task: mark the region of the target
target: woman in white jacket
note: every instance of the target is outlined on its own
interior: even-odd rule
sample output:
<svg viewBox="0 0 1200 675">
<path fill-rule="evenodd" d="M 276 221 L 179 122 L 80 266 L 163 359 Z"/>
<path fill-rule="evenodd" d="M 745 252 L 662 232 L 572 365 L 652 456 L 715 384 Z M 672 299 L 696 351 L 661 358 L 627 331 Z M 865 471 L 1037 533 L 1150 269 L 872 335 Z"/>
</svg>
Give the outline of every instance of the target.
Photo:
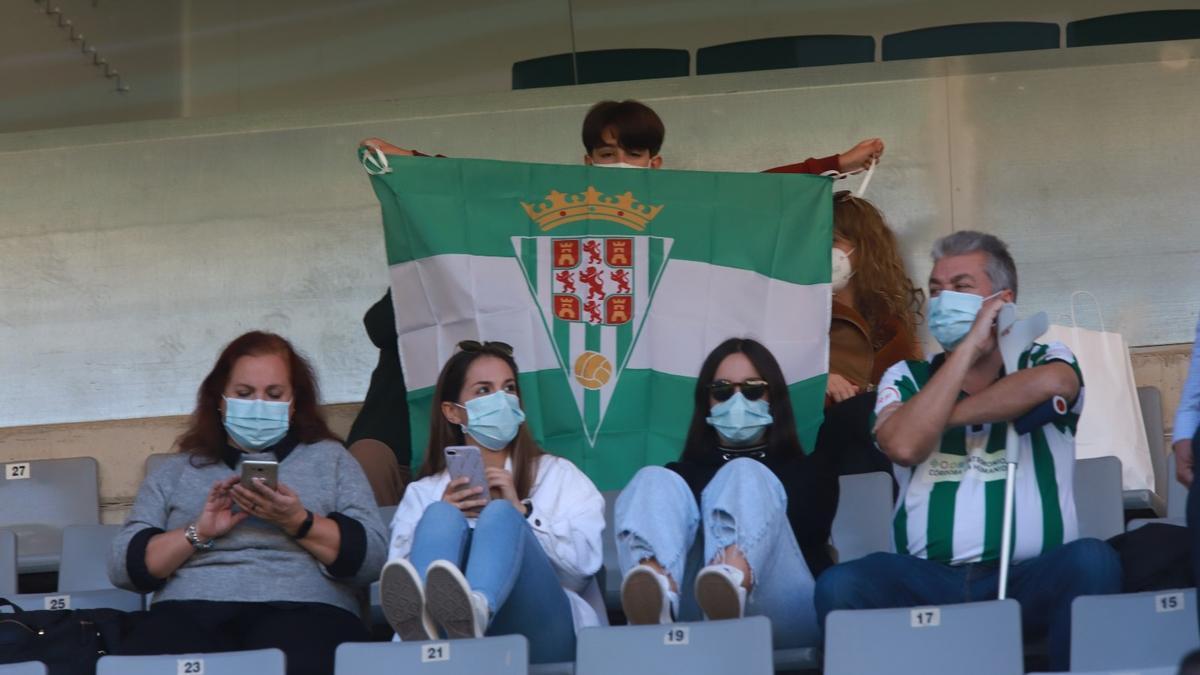
<svg viewBox="0 0 1200 675">
<path fill-rule="evenodd" d="M 385 616 L 402 641 L 438 639 L 438 624 L 449 638 L 466 638 L 520 633 L 529 640 L 531 662 L 571 661 L 575 655 L 575 629 L 600 623 L 597 613 L 580 595 L 601 567 L 605 501 L 592 483 L 572 462 L 543 452 L 525 425 L 512 349 L 504 343 L 464 341 L 444 366 L 438 380 L 431 413 L 430 438 L 419 480 L 408 486 L 391 525 L 390 559 L 381 576 L 381 599 Z M 445 447 L 473 444 L 481 449 L 490 500 L 464 476 L 453 480 L 446 469 Z"/>
</svg>

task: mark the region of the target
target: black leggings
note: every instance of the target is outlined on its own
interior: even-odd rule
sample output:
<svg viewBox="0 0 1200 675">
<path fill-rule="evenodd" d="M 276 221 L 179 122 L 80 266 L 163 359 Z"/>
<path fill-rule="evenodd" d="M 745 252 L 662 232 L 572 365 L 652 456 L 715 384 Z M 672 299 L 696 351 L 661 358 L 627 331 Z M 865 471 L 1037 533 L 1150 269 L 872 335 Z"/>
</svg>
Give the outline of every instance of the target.
<svg viewBox="0 0 1200 675">
<path fill-rule="evenodd" d="M 334 652 L 341 642 L 367 641 L 369 636 L 360 618 L 341 608 L 319 603 L 274 602 L 264 603 L 197 601 L 167 601 L 155 603 L 114 653 L 125 655 L 204 653 L 272 648 L 278 648 L 286 654 L 288 675 L 328 675 L 334 672 Z"/>
</svg>

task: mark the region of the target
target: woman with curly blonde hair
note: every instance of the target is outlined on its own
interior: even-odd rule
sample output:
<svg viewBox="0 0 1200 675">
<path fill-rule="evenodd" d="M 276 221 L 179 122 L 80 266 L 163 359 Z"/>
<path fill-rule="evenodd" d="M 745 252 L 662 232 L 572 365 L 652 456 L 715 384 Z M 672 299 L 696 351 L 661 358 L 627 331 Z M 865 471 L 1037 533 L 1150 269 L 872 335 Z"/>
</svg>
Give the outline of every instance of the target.
<svg viewBox="0 0 1200 675">
<path fill-rule="evenodd" d="M 846 190 L 834 194 L 833 296 L 827 405 L 841 402 L 873 388 L 887 367 L 900 360 L 922 358 L 915 331 L 924 297 L 923 291 L 914 285 L 907 275 L 895 236 L 885 223 L 882 213 L 869 201 L 854 196 Z"/>
</svg>

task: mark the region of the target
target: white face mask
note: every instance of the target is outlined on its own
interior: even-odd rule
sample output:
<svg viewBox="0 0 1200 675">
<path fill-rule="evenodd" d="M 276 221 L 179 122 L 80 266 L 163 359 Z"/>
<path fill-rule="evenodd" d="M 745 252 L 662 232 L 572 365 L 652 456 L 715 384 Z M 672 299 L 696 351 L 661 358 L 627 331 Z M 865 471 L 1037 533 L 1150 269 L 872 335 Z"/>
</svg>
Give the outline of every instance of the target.
<svg viewBox="0 0 1200 675">
<path fill-rule="evenodd" d="M 854 273 L 853 269 L 849 256 L 854 250 L 847 252 L 837 248 L 832 248 L 832 264 L 831 287 L 834 293 L 840 292 L 847 286 Z"/>
<path fill-rule="evenodd" d="M 595 167 L 606 168 L 633 169 L 645 169 L 650 167 L 630 164 L 623 162 L 618 162 L 614 163 L 594 163 L 591 165 Z"/>
</svg>

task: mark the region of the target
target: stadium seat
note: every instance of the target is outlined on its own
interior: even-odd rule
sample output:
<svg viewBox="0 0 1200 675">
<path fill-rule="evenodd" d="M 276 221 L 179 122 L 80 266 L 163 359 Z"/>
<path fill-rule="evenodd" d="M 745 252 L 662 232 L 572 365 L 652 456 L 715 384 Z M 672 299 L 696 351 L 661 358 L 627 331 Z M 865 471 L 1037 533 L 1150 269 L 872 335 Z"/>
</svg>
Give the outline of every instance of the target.
<svg viewBox="0 0 1200 675">
<path fill-rule="evenodd" d="M 391 522 L 398 507 L 395 505 L 379 507 L 379 512 L 381 520 L 385 527 L 390 530 Z"/>
<path fill-rule="evenodd" d="M 27 662 L 0 665 L 0 675 L 47 675 L 47 667 L 41 661 L 31 661 Z"/>
<path fill-rule="evenodd" d="M 22 573 L 55 571 L 58 567 L 61 552 L 63 527 L 75 524 L 97 524 L 99 519 L 98 472 L 96 460 L 89 457 L 18 461 L 3 464 L 6 480 L 0 481 L 0 526 L 13 530 L 17 537 L 18 572 Z"/>
<path fill-rule="evenodd" d="M 1110 456 L 1076 460 L 1074 486 L 1080 538 L 1091 537 L 1105 540 L 1125 531 L 1121 484 L 1122 470 L 1120 459 Z"/>
<path fill-rule="evenodd" d="M 1175 479 L 1176 462 L 1174 453 L 1170 452 L 1167 456 L 1166 465 L 1167 484 L 1166 491 L 1166 516 L 1162 518 L 1134 519 L 1128 523 L 1127 530 L 1131 531 L 1149 523 L 1160 523 L 1186 527 L 1186 505 L 1188 498 L 1189 490 Z"/>
<path fill-rule="evenodd" d="M 112 589 L 62 593 L 13 594 L 5 597 L 12 603 L 23 610 L 97 609 L 106 608 L 130 612 L 143 610 L 143 600 L 141 595 L 122 590 Z M 0 611 L 7 612 L 13 608 L 4 608 Z"/>
<path fill-rule="evenodd" d="M 837 561 L 841 563 L 857 559 L 875 552 L 892 550 L 891 522 L 893 509 L 892 478 L 882 471 L 862 474 L 840 476 L 840 492 L 837 511 L 832 524 L 832 543 L 838 553 Z"/>
<path fill-rule="evenodd" d="M 603 495 L 605 502 L 605 511 L 604 515 L 606 527 L 603 536 L 602 546 L 603 558 L 601 573 L 599 579 L 607 609 L 614 610 L 621 610 L 620 591 L 622 577 L 618 561 L 615 539 L 615 502 L 621 491 L 605 491 Z"/>
<path fill-rule="evenodd" d="M 107 570 L 107 560 L 113 539 L 121 529 L 120 525 L 100 525 L 75 525 L 64 528 L 63 533 L 62 558 L 59 570 L 58 583 L 58 592 L 66 592 L 115 589 L 108 577 Z"/>
<path fill-rule="evenodd" d="M 468 640 L 438 641 L 411 643 L 398 642 L 380 643 L 344 643 L 337 648 L 334 675 L 391 675 L 398 673 L 457 675 L 524 675 L 529 672 L 527 639 L 520 634 Z"/>
<path fill-rule="evenodd" d="M 764 617 L 756 616 L 735 620 L 653 625 L 585 628 L 578 633 L 575 675 L 659 675 L 663 673 L 686 673 L 690 675 L 773 675 L 771 623 Z"/>
<path fill-rule="evenodd" d="M 1018 675 L 1024 672 L 1020 608 L 1014 599 L 929 607 L 869 610 L 836 610 L 827 615 L 824 671 L 825 675 L 859 675 L 865 673 L 888 673 L 892 675 L 963 675 Z"/>
<path fill-rule="evenodd" d="M 1024 22 L 983 22 L 923 28 L 884 36 L 882 40 L 882 59 L 886 61 L 1003 52 L 1049 49 L 1059 48 L 1060 29 L 1056 23 Z"/>
<path fill-rule="evenodd" d="M 1158 517 L 1166 515 L 1166 497 L 1167 491 L 1166 460 L 1164 446 L 1163 414 L 1160 390 L 1155 386 L 1138 387 L 1138 395 L 1146 432 L 1154 477 L 1154 489 L 1125 490 L 1122 495 L 1125 511 L 1151 511 Z"/>
<path fill-rule="evenodd" d="M 102 656 L 97 663 L 96 675 L 183 675 L 187 673 L 200 673 L 204 675 L 285 675 L 285 654 L 277 648 L 248 651 L 198 654 L 149 656 Z"/>
<path fill-rule="evenodd" d="M 1071 671 L 1068 673 L 1032 673 L 1029 675 L 1176 675 L 1180 671 L 1175 667 L 1162 667 L 1160 668 L 1147 668 L 1108 670 L 1090 671 Z"/>
<path fill-rule="evenodd" d="M 6 596 L 17 593 L 18 587 L 18 582 L 16 548 L 16 536 L 11 530 L 0 529 L 0 597 Z"/>
<path fill-rule="evenodd" d="M 577 52 L 547 56 L 514 63 L 512 67 L 512 85 L 514 90 L 568 85 L 674 77 L 684 77 L 690 75 L 690 56 L 687 50 L 669 49 L 614 49 Z"/>
<path fill-rule="evenodd" d="M 1183 40 L 1200 38 L 1200 10 L 1194 9 L 1158 10 L 1134 12 L 1100 16 L 1068 23 L 1066 30 L 1066 46 L 1073 47 L 1172 40 Z"/>
<path fill-rule="evenodd" d="M 1196 593 L 1194 589 L 1101 596 L 1082 596 L 1075 599 L 1072 606 L 1071 643 L 1071 671 L 1173 666 L 1178 664 L 1186 654 L 1200 646 L 1200 631 L 1197 624 Z"/>
<path fill-rule="evenodd" d="M 875 57 L 875 41 L 872 36 L 860 35 L 808 35 L 800 36 L 769 38 L 728 43 L 701 48 L 696 52 L 696 70 L 698 75 L 873 62 Z"/>
</svg>

